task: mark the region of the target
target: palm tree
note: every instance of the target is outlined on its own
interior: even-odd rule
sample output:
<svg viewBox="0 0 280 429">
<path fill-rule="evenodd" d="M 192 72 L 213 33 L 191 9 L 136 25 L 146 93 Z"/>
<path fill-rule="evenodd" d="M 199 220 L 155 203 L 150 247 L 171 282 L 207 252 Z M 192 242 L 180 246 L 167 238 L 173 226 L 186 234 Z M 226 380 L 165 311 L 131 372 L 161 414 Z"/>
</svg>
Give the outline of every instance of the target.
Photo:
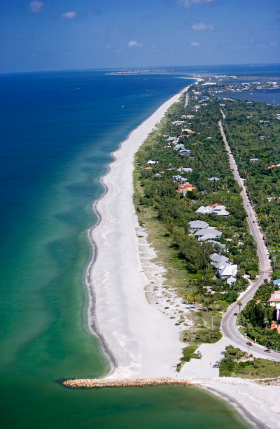
<svg viewBox="0 0 280 429">
<path fill-rule="evenodd" d="M 243 301 L 239 300 L 238 299 L 237 304 L 239 307 L 239 314 L 241 309 L 242 303 L 242 302 Z"/>
</svg>

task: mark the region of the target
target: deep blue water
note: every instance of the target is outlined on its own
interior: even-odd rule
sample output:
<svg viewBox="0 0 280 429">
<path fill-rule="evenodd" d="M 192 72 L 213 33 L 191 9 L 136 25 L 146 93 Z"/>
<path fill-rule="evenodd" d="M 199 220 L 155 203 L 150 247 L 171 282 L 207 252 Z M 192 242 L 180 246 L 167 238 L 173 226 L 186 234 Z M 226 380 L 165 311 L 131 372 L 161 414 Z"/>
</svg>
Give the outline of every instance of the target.
<svg viewBox="0 0 280 429">
<path fill-rule="evenodd" d="M 88 332 L 86 315 L 87 295 L 84 285 L 85 268 L 91 252 L 87 242 L 87 230 L 96 220 L 92 212 L 92 203 L 103 192 L 99 180 L 112 158 L 110 154 L 128 134 L 163 103 L 191 82 L 172 76 L 107 76 L 102 72 L 74 72 L 65 72 L 0 75 L 0 148 L 1 164 L 0 235 L 1 243 L 0 300 L 1 304 L 0 327 L 0 385 L 1 423 L 4 428 L 32 429 L 123 428 L 181 428 L 196 429 L 206 427 L 210 429 L 240 429 L 245 427 L 231 407 L 198 389 L 174 387 L 91 390 L 68 390 L 56 382 L 61 378 L 86 377 L 103 377 L 108 371 L 109 365 L 97 339 Z"/>
</svg>

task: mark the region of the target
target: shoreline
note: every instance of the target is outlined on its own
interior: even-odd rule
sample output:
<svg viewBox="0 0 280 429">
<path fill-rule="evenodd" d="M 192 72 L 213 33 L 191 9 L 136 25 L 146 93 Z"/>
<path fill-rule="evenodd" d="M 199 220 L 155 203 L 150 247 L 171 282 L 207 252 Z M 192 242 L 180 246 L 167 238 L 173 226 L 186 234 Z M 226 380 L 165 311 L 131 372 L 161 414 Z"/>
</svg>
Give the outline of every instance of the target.
<svg viewBox="0 0 280 429">
<path fill-rule="evenodd" d="M 137 150 L 146 139 L 149 133 L 153 130 L 157 123 L 161 121 L 169 107 L 174 103 L 178 101 L 180 97 L 183 93 L 187 92 L 191 84 L 162 104 L 153 114 L 140 124 L 137 128 L 133 130 L 123 142 L 121 142 L 117 150 L 112 153 L 113 161 L 108 165 L 106 174 L 99 179 L 104 189 L 103 194 L 93 203 L 93 210 L 97 217 L 97 222 L 88 231 L 88 238 L 93 250 L 91 261 L 89 262 L 86 273 L 86 284 L 89 296 L 88 317 L 88 323 L 90 331 L 99 338 L 101 347 L 108 358 L 111 368 L 109 374 L 105 377 L 110 377 L 115 373 L 119 366 L 119 360 L 116 351 L 114 353 L 114 341 L 110 343 L 103 333 L 102 324 L 102 317 L 98 317 L 98 304 L 102 299 L 100 292 L 100 288 L 94 282 L 96 264 L 98 260 L 98 256 L 104 249 L 104 243 L 97 242 L 101 235 L 98 236 L 98 231 L 106 222 L 106 218 L 104 221 L 104 210 L 102 210 L 102 203 L 106 202 L 110 197 L 109 193 L 114 193 L 114 189 L 110 185 L 110 176 L 117 162 L 124 157 L 124 148 L 130 143 L 133 147 L 133 157 L 130 161 L 132 167 L 130 177 L 125 177 L 132 183 L 132 173 L 134 169 L 134 156 Z M 133 204 L 133 185 L 129 203 Z M 138 263 L 138 275 L 141 275 L 141 264 Z M 135 212 L 133 206 L 133 221 L 135 224 Z M 144 284 L 142 288 L 144 294 Z M 104 257 L 100 254 L 100 258 Z M 129 350 L 125 350 L 129 354 Z M 111 315 L 107 314 L 108 318 Z M 104 269 L 102 274 L 104 275 Z"/>
<path fill-rule="evenodd" d="M 105 190 L 92 207 L 97 215 L 97 223 L 87 232 L 93 249 L 93 255 L 87 270 L 86 280 L 89 296 L 88 319 L 90 329 L 100 340 L 102 348 L 109 359 L 111 370 L 102 380 L 83 380 L 94 385 L 77 385 L 73 387 L 102 387 L 98 383 L 103 382 L 105 388 L 108 384 L 117 387 L 125 386 L 126 380 L 130 379 L 138 387 L 137 380 L 175 377 L 174 365 L 179 360 L 183 346 L 179 339 L 179 330 L 166 315 L 162 314 L 157 307 L 147 301 L 144 288 L 149 284 L 149 278 L 145 271 L 140 255 L 139 236 L 139 226 L 133 203 L 133 182 L 132 175 L 134 168 L 133 162 L 135 153 L 155 126 L 163 117 L 169 107 L 179 99 L 181 95 L 189 89 L 190 85 L 163 104 L 156 112 L 130 133 L 127 138 L 112 155 L 114 159 L 108 166 L 107 172 L 100 180 Z M 184 384 L 184 380 L 222 398 L 232 405 L 239 414 L 252 425 L 260 429 L 276 427 L 280 427 L 278 423 L 280 410 L 278 405 L 273 398 L 268 399 L 270 386 L 261 386 L 248 380 L 225 378 L 220 378 L 216 375 L 203 378 L 201 372 L 195 376 L 193 372 L 196 362 L 190 363 L 185 374 L 178 374 L 178 378 L 171 384 Z M 276 397 L 280 387 L 272 387 Z"/>
</svg>

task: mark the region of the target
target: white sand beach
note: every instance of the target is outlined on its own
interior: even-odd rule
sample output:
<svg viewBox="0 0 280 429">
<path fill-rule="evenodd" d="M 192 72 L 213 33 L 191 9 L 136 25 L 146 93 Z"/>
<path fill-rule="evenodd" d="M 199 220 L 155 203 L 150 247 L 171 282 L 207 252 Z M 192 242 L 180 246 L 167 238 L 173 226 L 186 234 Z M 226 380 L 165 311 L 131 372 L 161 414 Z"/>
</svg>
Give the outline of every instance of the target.
<svg viewBox="0 0 280 429">
<path fill-rule="evenodd" d="M 137 234 L 136 229 L 139 227 L 133 204 L 133 167 L 135 153 L 155 126 L 162 118 L 167 110 L 174 102 L 178 101 L 185 88 L 182 92 L 176 95 L 163 104 L 158 110 L 130 134 L 126 141 L 121 144 L 120 149 L 114 152 L 115 161 L 110 164 L 110 172 L 103 178 L 103 182 L 107 189 L 106 194 L 96 203 L 95 208 L 101 217 L 101 221 L 96 227 L 90 230 L 90 237 L 97 247 L 97 257 L 88 275 L 88 285 L 90 289 L 91 303 L 89 309 L 89 321 L 102 336 L 102 340 L 113 359 L 115 367 L 111 376 L 118 378 L 127 377 L 176 376 L 175 368 L 181 356 L 182 344 L 179 339 L 179 329 L 173 320 L 158 310 L 156 304 L 147 302 L 144 287 L 150 284 L 140 260 Z"/>
</svg>

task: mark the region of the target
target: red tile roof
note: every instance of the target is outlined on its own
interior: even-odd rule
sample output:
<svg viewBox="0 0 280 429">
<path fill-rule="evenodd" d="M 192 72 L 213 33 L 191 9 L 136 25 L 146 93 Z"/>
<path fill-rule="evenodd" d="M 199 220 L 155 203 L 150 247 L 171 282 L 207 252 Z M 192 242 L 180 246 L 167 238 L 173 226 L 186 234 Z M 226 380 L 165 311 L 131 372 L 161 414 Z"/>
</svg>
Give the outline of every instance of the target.
<svg viewBox="0 0 280 429">
<path fill-rule="evenodd" d="M 214 203 L 216 204 L 210 205 L 209 206 L 209 207 L 214 208 L 221 206 L 223 207 L 225 205 Z"/>
</svg>

